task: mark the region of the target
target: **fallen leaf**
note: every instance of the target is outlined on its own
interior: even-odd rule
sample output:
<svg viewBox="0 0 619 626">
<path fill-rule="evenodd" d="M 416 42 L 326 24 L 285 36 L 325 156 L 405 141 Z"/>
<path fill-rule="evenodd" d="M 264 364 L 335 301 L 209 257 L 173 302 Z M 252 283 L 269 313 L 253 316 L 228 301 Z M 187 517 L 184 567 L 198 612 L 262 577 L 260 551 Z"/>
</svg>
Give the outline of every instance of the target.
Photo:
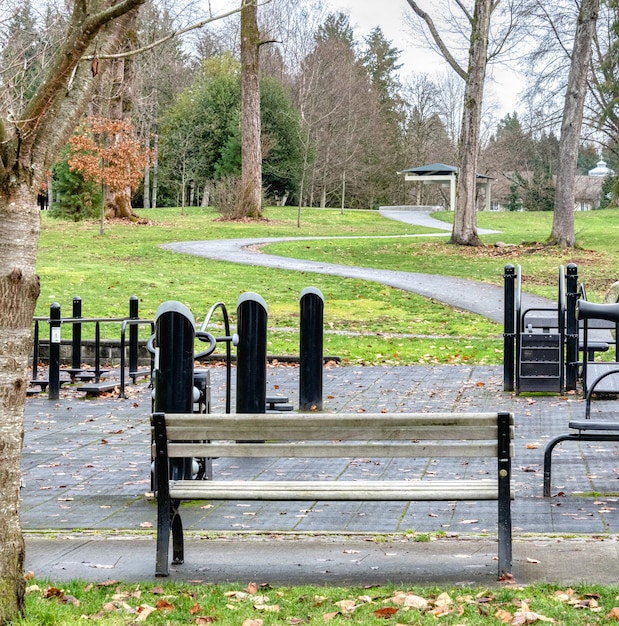
<svg viewBox="0 0 619 626">
<path fill-rule="evenodd" d="M 343 600 L 335 603 L 336 605 L 340 607 L 343 613 L 351 613 L 355 611 L 357 607 L 355 600 Z"/>
<path fill-rule="evenodd" d="M 397 613 L 399 609 L 392 607 L 387 607 L 375 610 L 373 613 L 375 617 L 388 619 Z"/>
<path fill-rule="evenodd" d="M 142 622 L 146 621 L 151 614 L 157 610 L 156 608 L 149 605 L 140 605 L 137 610 L 138 614 L 134 621 L 138 622 Z"/>
<path fill-rule="evenodd" d="M 172 604 L 167 601 L 163 599 L 161 599 L 157 601 L 155 606 L 157 610 L 164 611 L 170 611 L 174 608 Z"/>
<path fill-rule="evenodd" d="M 503 609 L 498 609 L 495 613 L 494 617 L 504 623 L 511 623 L 513 619 L 513 618 L 512 614 L 507 611 Z"/>
</svg>

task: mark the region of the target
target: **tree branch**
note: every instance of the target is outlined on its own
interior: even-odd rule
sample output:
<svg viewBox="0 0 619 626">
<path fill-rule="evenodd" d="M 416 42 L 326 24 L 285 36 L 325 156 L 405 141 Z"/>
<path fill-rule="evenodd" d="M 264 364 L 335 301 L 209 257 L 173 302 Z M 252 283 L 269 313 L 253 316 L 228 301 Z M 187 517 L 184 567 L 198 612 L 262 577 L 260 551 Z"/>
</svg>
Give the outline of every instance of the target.
<svg viewBox="0 0 619 626">
<path fill-rule="evenodd" d="M 467 73 L 459 64 L 446 45 L 435 26 L 431 16 L 423 11 L 414 0 L 407 0 L 408 4 L 413 10 L 427 25 L 430 32 L 442 55 L 456 73 L 464 80 L 466 81 Z"/>
<path fill-rule="evenodd" d="M 170 40 L 183 35 L 194 30 L 200 29 L 210 23 L 230 16 L 240 12 L 242 9 L 242 6 L 221 14 L 207 18 L 187 27 L 175 31 L 145 46 L 121 53 L 116 54 L 100 55 L 96 57 L 101 60 L 115 60 L 127 58 L 149 51 L 165 43 Z M 93 60 L 94 56 L 84 56 L 83 60 Z M 271 3 L 271 0 L 266 1 Z"/>
</svg>

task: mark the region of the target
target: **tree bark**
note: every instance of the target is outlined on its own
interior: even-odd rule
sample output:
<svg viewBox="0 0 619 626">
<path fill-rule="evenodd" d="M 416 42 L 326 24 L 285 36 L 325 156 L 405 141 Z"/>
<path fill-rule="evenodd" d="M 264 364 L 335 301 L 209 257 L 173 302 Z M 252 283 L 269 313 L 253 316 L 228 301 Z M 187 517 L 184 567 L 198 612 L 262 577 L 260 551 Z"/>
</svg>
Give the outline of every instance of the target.
<svg viewBox="0 0 619 626">
<path fill-rule="evenodd" d="M 560 139 L 553 222 L 549 243 L 565 247 L 574 247 L 576 242 L 574 223 L 575 199 L 575 182 L 585 99 L 587 90 L 587 80 L 592 54 L 592 43 L 595 32 L 599 8 L 599 0 L 582 0 L 575 37 L 563 113 Z"/>
<path fill-rule="evenodd" d="M 466 76 L 462 125 L 459 143 L 459 158 L 460 164 L 456 191 L 457 205 L 454 216 L 454 223 L 450 243 L 461 245 L 483 245 L 477 234 L 476 219 L 476 198 L 477 166 L 480 142 L 480 126 L 487 61 L 489 32 L 494 0 L 476 0 L 470 41 L 468 70 Z"/>
<path fill-rule="evenodd" d="M 79 121 L 92 96 L 96 78 L 90 63 L 81 62 L 84 56 L 95 51 L 106 53 L 116 46 L 123 29 L 123 16 L 141 4 L 144 0 L 121 0 L 115 4 L 109 0 L 90 0 L 75 3 L 64 41 L 44 82 L 24 110 L 11 125 L 1 120 L 0 157 L 0 515 L 3 530 L 0 540 L 0 626 L 18 617 L 24 610 L 24 546 L 19 519 L 20 503 L 19 497 L 24 406 L 26 397 L 27 371 L 32 343 L 32 320 L 39 291 L 38 277 L 35 272 L 40 215 L 36 200 L 38 190 L 47 172 Z"/>
<path fill-rule="evenodd" d="M 242 144 L 241 148 L 242 156 L 241 188 L 239 202 L 239 215 L 245 217 L 262 218 L 262 166 L 260 98 L 259 83 L 259 53 L 260 39 L 257 18 L 257 4 L 256 0 L 250 0 L 244 4 L 241 13 L 241 57 L 242 79 L 241 130 Z"/>
</svg>

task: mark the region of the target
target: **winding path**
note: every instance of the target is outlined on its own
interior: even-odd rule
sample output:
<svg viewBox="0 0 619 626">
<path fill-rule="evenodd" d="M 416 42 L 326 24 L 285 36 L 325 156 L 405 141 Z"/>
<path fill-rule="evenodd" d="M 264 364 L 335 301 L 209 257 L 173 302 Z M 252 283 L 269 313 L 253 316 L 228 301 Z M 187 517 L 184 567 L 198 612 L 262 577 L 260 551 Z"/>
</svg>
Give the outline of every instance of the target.
<svg viewBox="0 0 619 626">
<path fill-rule="evenodd" d="M 483 282 L 447 276 L 360 267 L 317 261 L 295 259 L 261 252 L 260 247 L 272 243 L 284 241 L 305 241 L 335 238 L 331 237 L 288 237 L 284 238 L 265 238 L 235 239 L 177 242 L 164 245 L 165 249 L 215 260 L 294 271 L 312 272 L 371 281 L 408 291 L 439 301 L 459 309 L 470 311 L 484 316 L 499 323 L 503 323 L 503 288 Z M 428 212 L 403 209 L 399 206 L 380 209 L 381 214 L 390 219 L 396 219 L 412 224 L 440 228 L 441 232 L 431 234 L 366 237 L 376 239 L 439 236 L 445 236 L 445 230 L 451 230 L 451 226 L 431 217 Z M 541 308 L 555 306 L 552 302 L 544 298 L 523 294 L 523 308 Z M 480 234 L 488 234 L 498 231 L 480 230 Z M 360 239 L 352 236 L 337 239 Z"/>
</svg>

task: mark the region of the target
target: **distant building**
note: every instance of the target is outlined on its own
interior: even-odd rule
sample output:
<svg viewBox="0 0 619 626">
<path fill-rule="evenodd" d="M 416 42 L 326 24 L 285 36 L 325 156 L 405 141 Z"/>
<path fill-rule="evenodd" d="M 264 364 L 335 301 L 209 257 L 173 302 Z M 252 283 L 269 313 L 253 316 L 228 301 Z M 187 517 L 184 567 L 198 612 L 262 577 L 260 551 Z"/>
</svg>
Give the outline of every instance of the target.
<svg viewBox="0 0 619 626">
<path fill-rule="evenodd" d="M 584 211 L 595 209 L 599 207 L 603 184 L 605 177 L 616 173 L 609 168 L 604 160 L 600 160 L 594 169 L 589 170 L 588 175 L 576 175 L 574 183 L 575 199 L 575 210 Z M 492 210 L 504 210 L 515 177 L 512 172 L 505 175 L 498 175 L 494 187 L 494 196 L 492 206 Z M 533 176 L 533 172 L 522 172 L 518 175 L 524 180 L 531 181 Z M 527 210 L 527 206 L 523 206 L 522 210 Z"/>
<path fill-rule="evenodd" d="M 599 177 L 605 177 L 609 175 L 614 175 L 614 171 L 608 167 L 605 161 L 601 159 L 597 164 L 595 168 L 588 171 L 588 176 Z"/>
</svg>

